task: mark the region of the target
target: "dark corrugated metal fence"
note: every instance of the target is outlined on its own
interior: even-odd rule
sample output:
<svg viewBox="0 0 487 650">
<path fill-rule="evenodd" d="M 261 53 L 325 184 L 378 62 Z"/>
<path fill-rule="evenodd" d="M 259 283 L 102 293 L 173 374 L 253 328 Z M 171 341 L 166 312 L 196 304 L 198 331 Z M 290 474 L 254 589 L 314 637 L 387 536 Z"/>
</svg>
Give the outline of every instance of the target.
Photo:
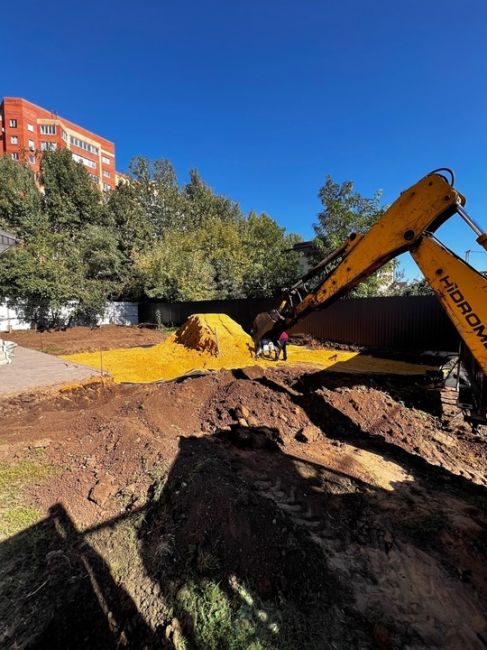
<svg viewBox="0 0 487 650">
<path fill-rule="evenodd" d="M 236 299 L 232 300 L 219 300 L 172 303 L 154 302 L 139 304 L 139 323 L 161 323 L 168 326 L 179 326 L 191 315 L 197 313 L 225 313 L 241 325 L 245 330 L 250 331 L 254 319 L 256 314 L 277 307 L 279 299 Z"/>
<path fill-rule="evenodd" d="M 292 333 L 306 334 L 339 343 L 397 349 L 424 350 L 457 350 L 459 341 L 459 336 L 435 296 L 414 296 L 410 297 L 386 297 L 342 299 L 324 310 L 312 313 L 293 328 Z M 193 313 L 226 313 L 249 331 L 256 314 L 278 306 L 279 299 L 245 299 L 175 303 L 147 303 L 139 305 L 139 323 L 160 323 L 170 326 L 179 326 Z"/>
<path fill-rule="evenodd" d="M 413 296 L 411 297 L 388 297 L 345 299 L 335 303 L 325 310 L 312 313 L 296 326 L 293 331 L 340 343 L 400 349 L 458 350 L 459 339 L 458 334 L 435 296 Z"/>
</svg>

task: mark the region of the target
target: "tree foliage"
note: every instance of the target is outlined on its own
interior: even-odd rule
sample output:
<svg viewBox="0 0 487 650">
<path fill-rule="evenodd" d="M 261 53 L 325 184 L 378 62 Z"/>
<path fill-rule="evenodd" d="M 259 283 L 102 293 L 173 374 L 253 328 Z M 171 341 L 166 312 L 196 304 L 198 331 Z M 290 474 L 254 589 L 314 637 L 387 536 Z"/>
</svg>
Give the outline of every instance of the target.
<svg viewBox="0 0 487 650">
<path fill-rule="evenodd" d="M 74 161 L 69 150 L 63 149 L 56 151 L 48 151 L 44 153 L 41 163 L 41 182 L 44 189 L 43 200 L 44 212 L 48 219 L 50 227 L 54 232 L 61 232 L 75 237 L 79 230 L 86 226 L 95 224 L 106 225 L 109 218 L 100 192 L 90 177 L 83 165 Z"/>
<path fill-rule="evenodd" d="M 411 296 L 434 295 L 434 292 L 431 286 L 425 278 L 417 278 L 411 281 L 405 281 L 401 276 L 391 287 L 387 295 L 402 296 Z"/>
<path fill-rule="evenodd" d="M 291 250 L 293 245 L 301 241 L 301 237 L 293 234 L 286 235 L 285 229 L 280 227 L 271 217 L 264 213 L 258 215 L 252 211 L 247 219 L 244 244 L 246 256 L 248 263 L 243 285 L 244 294 L 253 297 L 264 297 L 273 295 L 277 287 L 288 287 L 294 283 L 298 275 L 299 263 L 299 255 Z"/>
<path fill-rule="evenodd" d="M 29 167 L 3 155 L 0 159 L 0 228 L 7 228 L 14 234 L 32 234 L 35 230 L 43 227 L 43 216 L 41 212 L 41 196 L 36 187 L 34 175 Z"/>
<path fill-rule="evenodd" d="M 294 281 L 298 272 L 298 257 L 289 250 L 299 237 L 287 235 L 269 215 L 243 214 L 238 203 L 213 191 L 193 169 L 190 173 L 189 182 L 180 186 L 170 161 L 164 159 L 153 161 L 140 157 L 134 158 L 130 166 L 131 182 L 121 184 L 108 195 L 100 193 L 83 165 L 73 161 L 70 151 L 60 150 L 43 154 L 41 169 L 42 193 L 36 186 L 34 177 L 28 166 L 5 157 L 0 158 L 0 226 L 20 236 L 21 244 L 0 258 L 0 299 L 21 310 L 25 319 L 47 326 L 59 323 L 67 305 L 76 305 L 76 318 L 89 322 L 95 321 L 109 299 L 132 299 L 191 300 L 273 295 L 281 287 Z"/>
<path fill-rule="evenodd" d="M 315 235 L 314 245 L 316 252 L 316 261 L 322 259 L 336 249 L 345 242 L 351 233 L 366 233 L 382 216 L 384 209 L 381 205 L 381 192 L 377 192 L 371 197 L 366 197 L 355 191 L 352 181 L 338 183 L 328 176 L 324 184 L 319 191 L 319 198 L 323 207 L 318 216 L 318 222 L 314 225 Z M 379 295 L 392 280 L 396 263 L 392 261 L 355 288 L 353 292 L 354 296 L 364 296 Z"/>
</svg>

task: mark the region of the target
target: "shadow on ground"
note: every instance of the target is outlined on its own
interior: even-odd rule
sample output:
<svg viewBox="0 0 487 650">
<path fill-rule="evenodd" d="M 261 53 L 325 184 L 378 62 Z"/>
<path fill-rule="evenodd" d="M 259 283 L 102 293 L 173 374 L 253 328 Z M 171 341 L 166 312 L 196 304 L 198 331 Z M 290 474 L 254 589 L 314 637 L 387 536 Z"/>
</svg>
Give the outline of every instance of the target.
<svg viewBox="0 0 487 650">
<path fill-rule="evenodd" d="M 358 445 L 388 456 L 401 477 L 386 490 L 313 462 L 285 454 L 272 432 L 249 428 L 244 435 L 236 428 L 202 437 L 180 437 L 178 455 L 165 478 L 153 484 L 144 506 L 80 532 L 61 504 L 54 505 L 46 519 L 1 544 L 0 646 L 4 648 L 105 648 L 292 649 L 317 649 L 484 648 L 487 641 L 485 626 L 486 569 L 485 518 L 486 491 L 435 467 L 402 449 L 367 435 L 334 408 L 312 401 L 291 388 L 291 395 L 317 424 L 352 437 Z M 128 565 L 125 571 L 115 571 L 112 549 L 126 544 L 127 553 L 115 559 Z M 127 523 L 135 534 L 128 543 Z M 141 593 L 137 582 L 151 584 Z"/>
</svg>

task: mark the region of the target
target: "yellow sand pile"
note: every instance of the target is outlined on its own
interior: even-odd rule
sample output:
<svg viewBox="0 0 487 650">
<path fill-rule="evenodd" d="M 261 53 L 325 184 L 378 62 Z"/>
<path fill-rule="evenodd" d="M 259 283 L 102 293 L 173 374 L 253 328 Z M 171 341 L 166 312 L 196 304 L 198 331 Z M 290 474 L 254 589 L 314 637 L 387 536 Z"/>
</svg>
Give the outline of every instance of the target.
<svg viewBox="0 0 487 650">
<path fill-rule="evenodd" d="M 244 357 L 251 363 L 253 346 L 252 339 L 244 331 L 242 327 L 225 314 L 197 314 L 190 316 L 176 333 L 174 337 L 174 342 L 183 346 L 188 349 L 192 349 L 202 352 L 206 352 L 216 357 L 224 359 L 228 362 L 232 359 L 238 364 Z"/>
<path fill-rule="evenodd" d="M 116 349 L 102 352 L 68 355 L 63 358 L 100 370 L 102 365 L 102 369 L 111 373 L 115 382 L 149 383 L 159 380 L 170 380 L 194 370 L 213 370 L 242 368 L 250 365 L 275 366 L 276 362 L 264 359 L 254 360 L 252 340 L 237 323 L 225 314 L 197 314 L 190 317 L 178 331 L 160 344 L 147 348 Z M 404 374 L 420 374 L 431 368 L 409 363 L 376 358 L 356 353 L 330 350 L 311 350 L 304 347 L 288 346 L 288 361 L 276 364 L 308 363 L 320 368 L 328 368 L 333 371 Z"/>
</svg>

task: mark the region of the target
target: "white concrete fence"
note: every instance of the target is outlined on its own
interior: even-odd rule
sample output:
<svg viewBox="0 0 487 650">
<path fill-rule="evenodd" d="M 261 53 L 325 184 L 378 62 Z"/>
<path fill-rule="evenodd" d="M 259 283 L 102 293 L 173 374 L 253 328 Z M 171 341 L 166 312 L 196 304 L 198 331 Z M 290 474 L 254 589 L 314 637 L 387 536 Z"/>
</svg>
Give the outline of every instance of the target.
<svg viewBox="0 0 487 650">
<path fill-rule="evenodd" d="M 138 303 L 126 302 L 109 302 L 106 306 L 103 318 L 99 319 L 99 325 L 113 324 L 120 325 L 134 325 L 138 324 Z M 14 310 L 10 309 L 4 304 L 0 304 L 0 332 L 7 332 L 15 330 L 27 329 L 31 329 L 31 324 L 20 319 L 18 313 Z M 67 319 L 74 310 L 75 306 L 71 307 L 67 307 L 63 310 L 63 314 Z"/>
</svg>

